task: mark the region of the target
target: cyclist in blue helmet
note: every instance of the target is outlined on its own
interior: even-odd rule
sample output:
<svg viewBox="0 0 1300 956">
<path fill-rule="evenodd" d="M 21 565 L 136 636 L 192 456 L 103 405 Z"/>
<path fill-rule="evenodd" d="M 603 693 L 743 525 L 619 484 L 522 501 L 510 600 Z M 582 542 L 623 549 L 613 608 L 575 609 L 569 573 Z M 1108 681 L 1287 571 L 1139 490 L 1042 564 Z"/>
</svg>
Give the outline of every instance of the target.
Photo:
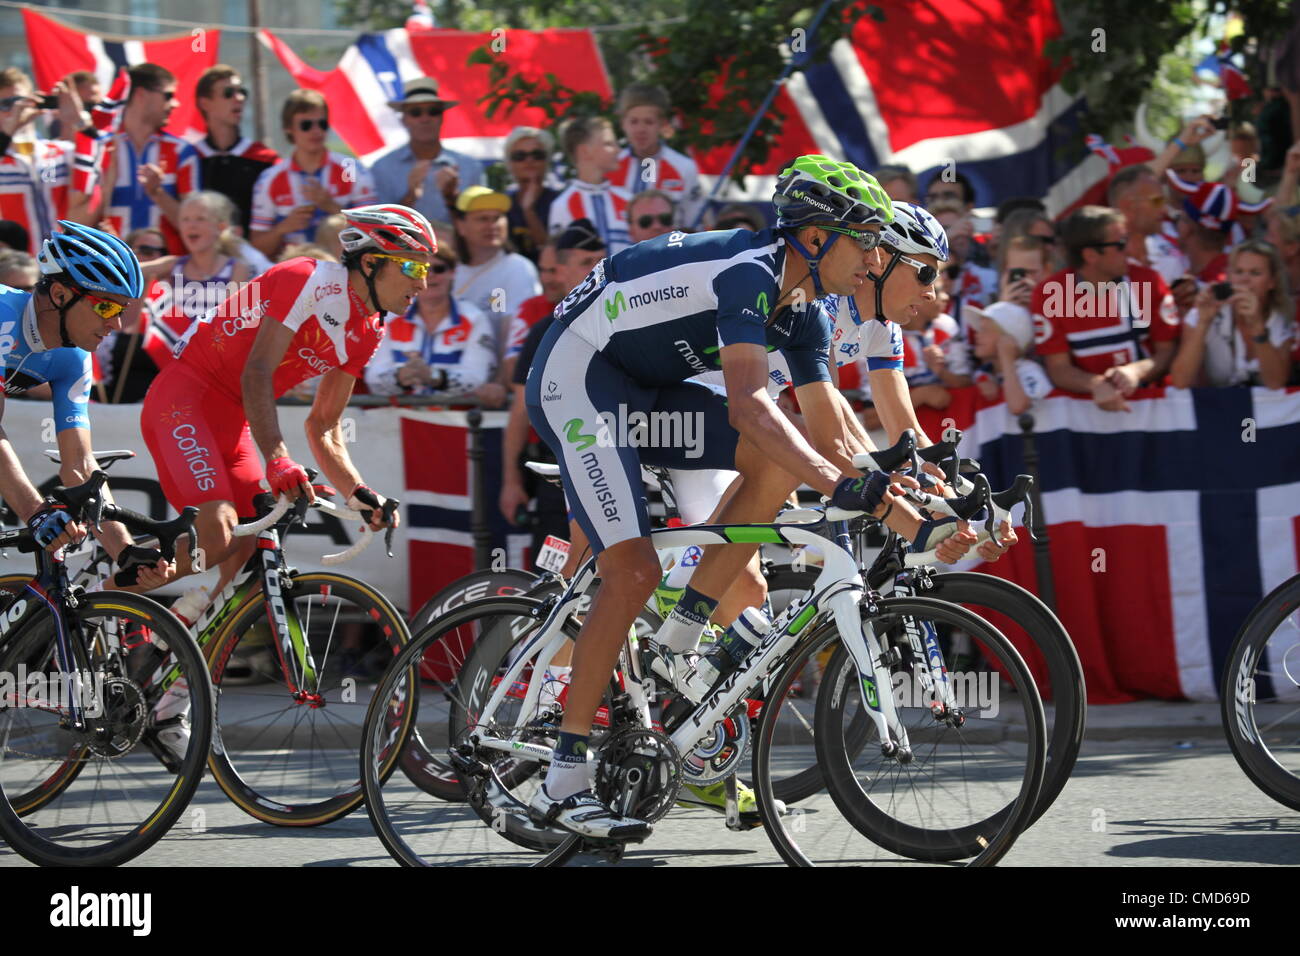
<svg viewBox="0 0 1300 956">
<path fill-rule="evenodd" d="M 0 284 L 0 365 L 3 369 L 4 395 L 18 395 L 45 383 L 50 387 L 62 485 L 71 486 L 85 482 L 97 467 L 92 457 L 88 405 L 92 374 L 91 352 L 110 333 L 122 329 L 122 314 L 139 300 L 144 290 L 141 269 L 133 252 L 118 238 L 93 228 L 68 221 L 59 221 L 61 231 L 44 240 L 37 258 L 41 278 L 31 294 Z M 59 505 L 43 498 L 26 475 L 4 431 L 0 425 L 0 495 L 19 518 L 31 528 L 38 543 L 51 551 L 84 538 L 84 529 Z M 106 521 L 97 537 L 117 562 L 119 571 L 110 585 L 143 590 L 161 586 L 175 569 L 156 550 L 135 547 L 124 526 Z M 0 421 L 4 399 L 0 395 Z"/>
</svg>

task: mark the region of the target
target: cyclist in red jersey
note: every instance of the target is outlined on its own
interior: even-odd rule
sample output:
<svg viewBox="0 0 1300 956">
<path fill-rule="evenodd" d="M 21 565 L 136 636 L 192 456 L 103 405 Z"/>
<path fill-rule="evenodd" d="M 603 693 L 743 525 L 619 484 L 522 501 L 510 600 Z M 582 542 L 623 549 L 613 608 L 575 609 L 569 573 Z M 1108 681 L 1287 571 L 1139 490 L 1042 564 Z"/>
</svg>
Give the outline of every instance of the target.
<svg viewBox="0 0 1300 956">
<path fill-rule="evenodd" d="M 349 507 L 372 509 L 374 530 L 385 527 L 373 501 L 385 502 L 365 485 L 346 450 L 340 420 L 354 386 L 384 336 L 383 314 L 402 313 L 421 290 L 437 243 L 431 225 L 420 213 L 400 205 L 374 205 L 345 210 L 346 227 L 339 233 L 345 256 L 341 264 L 296 257 L 273 267 L 192 324 L 176 348 L 177 359 L 154 380 L 142 406 L 142 432 L 157 467 L 164 493 L 173 507 L 198 506 L 196 526 L 207 566 L 221 564 L 220 592 L 251 554 L 253 539 L 237 544 L 231 532 L 238 519 L 254 516 L 252 501 L 265 477 L 273 494 L 315 498 L 304 468 L 290 457 L 280 431 L 274 400 L 307 379 L 323 375 L 305 428 L 309 447 L 329 482 L 347 493 Z M 196 573 L 186 555 L 178 560 L 179 574 Z M 265 471 L 258 457 L 259 449 L 266 461 Z"/>
</svg>

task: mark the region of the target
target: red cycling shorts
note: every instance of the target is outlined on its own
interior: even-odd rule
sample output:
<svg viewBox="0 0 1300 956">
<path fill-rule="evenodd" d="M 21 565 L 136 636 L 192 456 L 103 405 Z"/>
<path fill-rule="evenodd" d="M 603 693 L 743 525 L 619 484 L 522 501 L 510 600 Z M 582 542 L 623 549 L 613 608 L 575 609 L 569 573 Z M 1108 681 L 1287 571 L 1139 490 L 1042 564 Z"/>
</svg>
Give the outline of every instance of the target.
<svg viewBox="0 0 1300 956">
<path fill-rule="evenodd" d="M 228 395 L 214 388 L 181 361 L 170 363 L 153 381 L 143 402 L 141 420 L 142 435 L 155 463 L 163 493 L 176 510 L 213 501 L 231 501 L 241 517 L 253 517 L 252 496 L 263 492 L 264 467 L 253 441 L 242 404 L 232 402 Z"/>
</svg>

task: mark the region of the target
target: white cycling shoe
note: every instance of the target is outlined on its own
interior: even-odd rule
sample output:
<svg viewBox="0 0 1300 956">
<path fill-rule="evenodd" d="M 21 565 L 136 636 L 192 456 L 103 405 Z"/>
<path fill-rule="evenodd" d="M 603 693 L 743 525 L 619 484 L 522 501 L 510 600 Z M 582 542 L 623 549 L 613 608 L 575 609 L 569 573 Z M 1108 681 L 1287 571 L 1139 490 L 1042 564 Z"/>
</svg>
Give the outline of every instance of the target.
<svg viewBox="0 0 1300 956">
<path fill-rule="evenodd" d="M 635 818 L 621 816 L 602 803 L 591 790 L 584 790 L 558 801 L 548 795 L 542 786 L 530 801 L 529 808 L 536 822 L 558 827 L 581 836 L 597 839 L 626 840 L 642 840 L 652 832 L 651 824 Z"/>
</svg>

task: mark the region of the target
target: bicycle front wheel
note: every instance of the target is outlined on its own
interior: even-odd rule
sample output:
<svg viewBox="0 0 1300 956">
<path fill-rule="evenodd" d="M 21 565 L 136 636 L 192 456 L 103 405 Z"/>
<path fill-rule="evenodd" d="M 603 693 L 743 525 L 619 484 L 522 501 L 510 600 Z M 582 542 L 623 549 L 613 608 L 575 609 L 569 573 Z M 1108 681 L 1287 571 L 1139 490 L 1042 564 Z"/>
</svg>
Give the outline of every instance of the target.
<svg viewBox="0 0 1300 956">
<path fill-rule="evenodd" d="M 1300 810 L 1300 575 L 1295 576 L 1267 595 L 1245 621 L 1230 651 L 1221 688 L 1221 705 L 1226 736 L 1237 762 L 1252 782 L 1271 798 L 1294 810 Z"/>
<path fill-rule="evenodd" d="M 115 866 L 134 858 L 157 842 L 182 815 L 200 782 L 213 728 L 213 696 L 203 658 L 189 634 L 166 609 L 144 596 L 116 591 L 84 595 L 75 610 L 65 610 L 69 640 L 84 651 L 82 681 L 70 680 L 57 658 L 57 637 L 52 617 L 37 618 L 0 651 L 0 670 L 9 675 L 24 673 L 24 692 L 6 696 L 0 711 L 0 831 L 12 849 L 39 865 Z M 40 781 L 59 781 L 43 788 Z"/>
<path fill-rule="evenodd" d="M 380 592 L 353 578 L 328 571 L 297 574 L 282 594 L 286 625 L 294 636 L 293 647 L 280 647 L 272 615 L 274 607 L 260 591 L 237 611 L 230 624 L 213 641 L 208 654 L 213 683 L 218 690 L 217 727 L 209 766 L 217 783 L 235 804 L 256 819 L 279 826 L 318 826 L 337 820 L 355 810 L 364 798 L 355 767 L 362 725 L 374 683 L 410 638 L 400 614 Z M 409 712 L 395 711 L 386 717 L 398 742 L 407 744 L 413 720 Z M 395 768 L 398 751 L 381 768 L 385 776 Z"/>
<path fill-rule="evenodd" d="M 959 626 L 976 639 L 984 653 L 982 671 L 965 674 L 956 689 L 957 708 L 938 719 L 915 678 L 926 662 L 901 653 L 889 669 L 890 687 L 865 686 L 833 622 L 808 637 L 773 682 L 768 701 L 783 700 L 811 658 L 830 653 L 813 702 L 813 734 L 802 745 L 790 746 L 776 732 L 781 708 L 764 706 L 754 754 L 755 782 L 764 823 L 777 851 L 791 865 L 853 865 L 968 860 L 968 865 L 992 865 L 1006 853 L 1033 812 L 1045 771 L 1046 734 L 1041 701 L 1027 667 L 1011 643 L 991 625 L 961 607 L 925 598 L 891 598 L 879 602 L 878 614 L 867 619 L 885 645 L 896 644 L 887 638 L 907 620 Z M 783 816 L 775 811 L 775 784 L 792 772 L 801 772 L 813 759 L 820 768 L 827 788 Z M 886 755 L 871 714 L 881 693 L 892 693 L 911 754 Z"/>
</svg>

